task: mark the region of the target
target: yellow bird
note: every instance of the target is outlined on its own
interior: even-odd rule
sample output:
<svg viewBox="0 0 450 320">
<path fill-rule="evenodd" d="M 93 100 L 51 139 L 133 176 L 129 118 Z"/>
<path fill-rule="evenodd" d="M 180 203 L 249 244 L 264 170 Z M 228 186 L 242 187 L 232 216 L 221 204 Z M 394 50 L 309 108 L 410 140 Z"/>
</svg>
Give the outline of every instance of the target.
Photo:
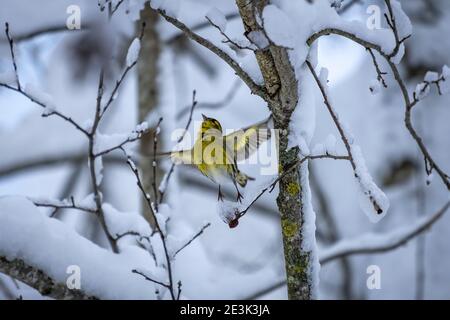
<svg viewBox="0 0 450 320">
<path fill-rule="evenodd" d="M 210 118 L 202 114 L 203 119 L 199 133 L 194 145 L 191 149 L 171 152 L 170 155 L 173 161 L 177 164 L 181 163 L 196 166 L 200 172 L 211 180 L 219 185 L 218 200 L 223 201 L 223 195 L 221 191 L 221 185 L 231 180 L 237 192 L 237 201 L 241 202 L 242 196 L 237 185 L 245 188 L 248 180 L 255 180 L 238 169 L 237 162 L 246 159 L 256 151 L 262 143 L 270 138 L 270 131 L 267 127 L 270 117 L 262 122 L 253 125 L 233 132 L 227 135 L 223 135 L 222 125 L 216 119 Z"/>
</svg>

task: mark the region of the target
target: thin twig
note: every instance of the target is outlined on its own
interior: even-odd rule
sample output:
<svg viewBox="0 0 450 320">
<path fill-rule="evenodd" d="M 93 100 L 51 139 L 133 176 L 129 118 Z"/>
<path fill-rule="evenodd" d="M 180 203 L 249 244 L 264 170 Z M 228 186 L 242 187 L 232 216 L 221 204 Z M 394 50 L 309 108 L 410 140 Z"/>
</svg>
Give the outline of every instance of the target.
<svg viewBox="0 0 450 320">
<path fill-rule="evenodd" d="M 168 289 L 170 289 L 170 285 L 157 280 L 151 278 L 147 275 L 142 272 L 135 269 L 134 270 L 133 268 L 132 273 L 138 274 L 145 278 L 145 280 L 158 284 Z"/>
<path fill-rule="evenodd" d="M 97 210 L 84 206 L 75 203 L 74 197 L 69 197 L 71 198 L 55 203 L 48 202 L 36 200 L 32 200 L 35 206 L 40 207 L 52 208 L 56 210 L 63 209 L 74 209 L 90 213 L 92 213 L 96 214 Z"/>
<path fill-rule="evenodd" d="M 17 87 L 20 92 L 21 89 L 21 85 L 19 79 L 18 71 L 15 54 L 14 47 L 14 42 L 10 35 L 9 30 L 9 25 L 7 21 L 5 24 L 5 31 L 8 42 L 9 43 L 10 53 L 12 61 L 15 74 Z"/>
<path fill-rule="evenodd" d="M 103 116 L 110 106 L 115 99 L 117 93 L 119 89 L 130 70 L 132 70 L 137 63 L 137 60 L 130 65 L 127 65 L 120 77 L 116 82 L 114 87 L 108 99 L 101 112 L 101 116 Z M 139 40 L 142 40 L 145 30 L 145 26 L 146 26 L 145 22 L 143 22 L 141 27 L 141 31 L 139 36 Z"/>
<path fill-rule="evenodd" d="M 154 203 L 156 211 L 158 211 L 159 200 L 159 196 L 158 189 L 156 185 L 157 175 L 157 163 L 156 156 L 158 144 L 158 137 L 160 130 L 160 126 L 163 119 L 161 116 L 156 126 L 153 138 L 153 149 L 152 170 L 152 183 L 153 193 L 155 198 L 155 202 Z"/>
<path fill-rule="evenodd" d="M 127 159 L 127 163 L 130 168 L 134 174 L 136 178 L 136 183 L 143 195 L 149 208 L 149 211 L 152 216 L 154 222 L 155 230 L 159 235 L 162 243 L 165 256 L 169 281 L 169 285 L 166 287 L 169 289 L 172 299 L 176 301 L 176 298 L 174 290 L 172 268 L 171 261 L 167 244 L 166 237 L 162 230 L 158 221 L 153 203 L 150 196 L 146 191 L 144 187 L 138 170 L 136 165 L 123 148 L 120 150 L 122 150 Z"/>
<path fill-rule="evenodd" d="M 179 144 L 184 138 L 191 124 L 193 118 L 193 114 L 195 109 L 197 105 L 196 95 L 196 91 L 194 89 L 192 96 L 192 101 L 189 113 L 188 121 L 186 123 L 183 133 L 177 140 L 177 144 Z M 160 201 L 161 202 L 162 202 L 169 182 L 172 175 L 175 169 L 175 162 L 172 162 L 171 166 L 167 174 L 164 178 L 163 180 L 165 185 L 164 190 L 160 191 L 159 197 Z M 154 157 L 156 154 L 155 149 L 154 151 Z"/>
<path fill-rule="evenodd" d="M 368 48 L 366 50 L 368 51 L 371 57 L 377 73 L 377 79 L 383 86 L 383 87 L 387 88 L 387 85 L 383 76 L 387 74 L 386 72 L 382 72 L 377 61 L 372 49 Z"/>
<path fill-rule="evenodd" d="M 189 240 L 183 245 L 173 254 L 173 258 L 175 258 L 176 255 L 183 250 L 188 246 L 197 238 L 203 233 L 205 229 L 209 227 L 212 224 L 208 223 L 202 227 L 196 234 L 192 236 L 190 240 Z"/>
<path fill-rule="evenodd" d="M 229 37 L 221 28 L 212 21 L 211 21 L 209 17 L 205 16 L 206 20 L 215 28 L 220 32 L 220 34 L 227 40 L 222 40 L 222 43 L 229 43 L 233 45 L 239 49 L 244 50 L 256 51 L 256 48 L 248 46 L 243 46 L 239 44 L 235 41 L 230 38 Z"/>
<path fill-rule="evenodd" d="M 242 210 L 237 214 L 235 219 L 239 219 L 247 213 L 248 211 L 257 200 L 269 190 L 272 192 L 278 182 L 282 179 L 292 170 L 300 165 L 307 160 L 325 159 L 344 160 L 350 160 L 350 156 L 339 156 L 326 154 L 324 155 L 306 156 L 302 158 L 297 160 L 288 166 L 288 168 L 283 169 L 282 174 L 278 176 L 275 180 L 263 189 L 261 191 L 247 206 L 246 208 Z"/>
<path fill-rule="evenodd" d="M 255 83 L 248 73 L 243 70 L 239 63 L 238 63 L 230 56 L 224 51 L 205 38 L 201 37 L 180 21 L 166 14 L 164 10 L 158 9 L 158 13 L 167 21 L 183 32 L 188 37 L 211 51 L 221 58 L 225 62 L 229 65 L 244 82 L 250 89 L 252 93 L 256 94 L 266 100 L 269 100 L 265 89 L 261 86 Z"/>
</svg>

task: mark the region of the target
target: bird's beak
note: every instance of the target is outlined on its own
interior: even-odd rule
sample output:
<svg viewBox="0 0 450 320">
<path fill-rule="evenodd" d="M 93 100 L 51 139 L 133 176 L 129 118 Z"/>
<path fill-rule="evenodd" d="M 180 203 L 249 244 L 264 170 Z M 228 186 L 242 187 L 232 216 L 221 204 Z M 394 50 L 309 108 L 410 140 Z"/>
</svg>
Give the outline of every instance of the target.
<svg viewBox="0 0 450 320">
<path fill-rule="evenodd" d="M 207 117 L 206 117 L 203 113 L 202 116 L 204 121 L 205 121 L 209 118 Z"/>
</svg>

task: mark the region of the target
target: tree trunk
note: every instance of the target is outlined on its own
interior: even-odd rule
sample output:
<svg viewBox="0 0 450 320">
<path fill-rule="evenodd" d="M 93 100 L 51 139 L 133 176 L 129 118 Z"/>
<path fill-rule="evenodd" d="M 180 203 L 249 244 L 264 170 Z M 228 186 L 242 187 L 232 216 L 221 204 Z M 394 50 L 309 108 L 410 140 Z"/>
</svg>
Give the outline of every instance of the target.
<svg viewBox="0 0 450 320">
<path fill-rule="evenodd" d="M 308 300 L 312 298 L 311 277 L 309 265 L 310 261 L 310 253 L 302 251 L 302 231 L 304 216 L 301 194 L 301 181 L 300 170 L 292 170 L 279 181 L 279 192 L 277 203 L 281 218 L 282 236 L 283 240 L 288 292 L 289 300 Z M 264 79 L 264 85 L 270 97 L 268 104 L 273 116 L 275 128 L 279 136 L 279 145 L 278 154 L 280 174 L 298 159 L 298 148 L 288 148 L 289 123 L 291 115 L 297 106 L 298 98 L 298 83 L 286 49 L 271 44 L 267 49 L 258 50 L 255 54 Z M 249 4 L 248 0 L 236 0 L 246 33 L 253 31 L 262 31 L 254 15 L 262 11 L 268 0 L 253 0 L 253 6 Z"/>
</svg>

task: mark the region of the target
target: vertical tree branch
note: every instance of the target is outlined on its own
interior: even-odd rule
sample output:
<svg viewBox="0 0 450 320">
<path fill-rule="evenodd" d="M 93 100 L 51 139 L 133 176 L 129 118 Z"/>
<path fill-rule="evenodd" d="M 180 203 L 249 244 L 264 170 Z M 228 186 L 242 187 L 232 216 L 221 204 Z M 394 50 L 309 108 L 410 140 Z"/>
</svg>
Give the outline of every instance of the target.
<svg viewBox="0 0 450 320">
<path fill-rule="evenodd" d="M 146 120 L 149 113 L 156 109 L 159 100 L 158 93 L 157 79 L 158 69 L 158 64 L 160 52 L 160 40 L 156 28 L 158 21 L 158 14 L 150 8 L 147 4 L 144 10 L 141 11 L 141 18 L 137 25 L 136 29 L 139 30 L 139 26 L 145 22 L 147 27 L 147 30 L 141 41 L 141 56 L 145 58 L 138 60 L 138 122 L 141 123 Z M 142 173 L 142 180 L 144 184 L 144 189 L 150 190 L 153 179 L 153 163 L 147 159 L 142 159 L 138 162 Z M 153 149 L 154 131 L 142 137 L 140 144 L 140 154 L 147 154 Z M 152 225 L 154 224 L 153 217 L 149 210 L 144 197 L 141 201 L 141 206 L 144 216 Z"/>
</svg>

